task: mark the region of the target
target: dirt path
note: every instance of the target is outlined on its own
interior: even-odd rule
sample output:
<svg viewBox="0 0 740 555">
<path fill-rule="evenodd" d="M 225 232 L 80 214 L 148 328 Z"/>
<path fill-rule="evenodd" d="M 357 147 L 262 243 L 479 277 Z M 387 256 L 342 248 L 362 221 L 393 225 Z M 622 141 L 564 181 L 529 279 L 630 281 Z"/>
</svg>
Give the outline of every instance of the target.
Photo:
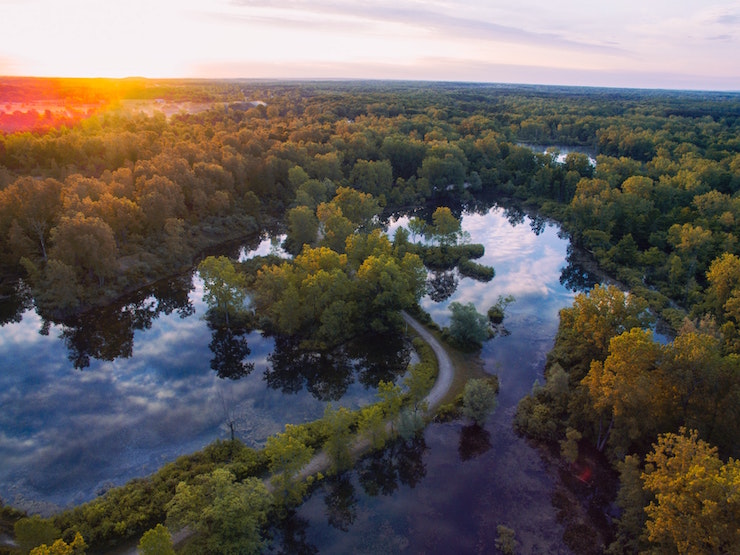
<svg viewBox="0 0 740 555">
<path fill-rule="evenodd" d="M 448 392 L 452 384 L 454 373 L 452 362 L 446 351 L 433 334 L 428 331 L 424 326 L 404 311 L 401 312 L 406 323 L 413 328 L 432 349 L 438 361 L 438 375 L 434 385 L 425 398 L 428 408 L 428 413 L 432 413 Z M 304 480 L 321 472 L 325 472 L 331 467 L 331 461 L 329 457 L 324 451 L 319 451 L 312 459 L 298 474 L 297 477 Z M 370 442 L 363 438 L 358 438 L 353 443 L 350 450 L 354 458 L 370 449 Z M 173 543 L 176 547 L 192 535 L 192 531 L 185 529 L 177 531 L 172 534 Z M 125 555 L 136 555 L 140 552 L 134 548 L 121 553 Z M 272 486 L 266 478 L 265 483 L 269 491 Z M 388 422 L 386 426 L 387 430 L 391 429 L 392 423 Z"/>
<path fill-rule="evenodd" d="M 407 324 L 413 328 L 432 349 L 438 361 L 438 375 L 434 385 L 425 398 L 428 408 L 428 413 L 432 413 L 448 392 L 452 384 L 454 373 L 452 362 L 446 351 L 433 334 L 428 331 L 424 326 L 403 310 L 402 315 Z M 320 451 L 313 458 L 297 475 L 302 480 L 321 472 L 325 472 L 331 467 L 331 460 L 324 451 Z M 357 457 L 370 449 L 370 442 L 363 438 L 358 438 L 353 443 L 350 449 L 353 457 Z M 388 422 L 386 426 L 387 431 L 391 431 L 392 423 Z M 267 482 L 268 490 L 271 485 Z"/>
<path fill-rule="evenodd" d="M 438 406 L 451 387 L 454 375 L 454 369 L 450 358 L 446 351 L 433 334 L 427 330 L 424 326 L 404 311 L 402 315 L 407 324 L 411 326 L 433 350 L 438 360 L 438 374 L 436 382 L 425 398 L 430 411 Z"/>
</svg>

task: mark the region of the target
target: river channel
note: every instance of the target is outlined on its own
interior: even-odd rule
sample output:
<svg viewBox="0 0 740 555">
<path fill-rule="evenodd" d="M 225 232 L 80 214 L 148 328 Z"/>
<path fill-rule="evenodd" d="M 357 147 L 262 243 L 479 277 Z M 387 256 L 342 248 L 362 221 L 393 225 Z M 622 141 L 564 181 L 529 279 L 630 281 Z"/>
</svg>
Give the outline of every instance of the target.
<svg viewBox="0 0 740 555">
<path fill-rule="evenodd" d="M 235 365 L 218 359 L 220 337 L 207 326 L 201 283 L 196 273 L 163 283 L 76 327 L 47 324 L 30 308 L 0 329 L 0 495 L 6 503 L 43 512 L 86 501 L 112 485 L 153 472 L 163 464 L 229 434 L 228 421 L 235 421 L 237 436 L 249 445 L 258 445 L 289 422 L 301 422 L 320 417 L 327 402 L 354 407 L 373 401 L 376 380 L 398 377 L 412 355 L 406 342 L 387 338 L 378 345 L 356 345 L 340 355 L 320 360 L 297 360 L 290 345 L 280 345 L 256 331 L 235 340 L 248 355 Z M 473 303 L 483 314 L 502 295 L 514 295 L 505 318 L 506 333 L 487 341 L 481 353 L 485 371 L 500 376 L 499 406 L 481 430 L 461 421 L 429 425 L 419 440 L 396 445 L 363 461 L 356 470 L 315 490 L 295 515 L 277 542 L 287 551 L 333 553 L 368 552 L 491 553 L 499 523 L 514 529 L 521 553 L 566 553 L 561 526 L 551 502 L 555 479 L 535 449 L 513 433 L 511 423 L 516 404 L 542 375 L 545 358 L 553 343 L 560 309 L 571 304 L 575 290 L 586 286 L 583 273 L 569 264 L 568 240 L 560 236 L 556 225 L 496 206 L 463 213 L 462 226 L 473 242 L 485 245 L 485 256 L 477 262 L 495 267 L 496 277 L 487 284 L 453 274 L 434 276 L 435 289 L 421 303 L 441 327 L 449 322 L 449 302 Z M 391 223 L 389 233 L 407 221 L 403 218 Z M 269 250 L 269 241 L 246 248 Z"/>
</svg>

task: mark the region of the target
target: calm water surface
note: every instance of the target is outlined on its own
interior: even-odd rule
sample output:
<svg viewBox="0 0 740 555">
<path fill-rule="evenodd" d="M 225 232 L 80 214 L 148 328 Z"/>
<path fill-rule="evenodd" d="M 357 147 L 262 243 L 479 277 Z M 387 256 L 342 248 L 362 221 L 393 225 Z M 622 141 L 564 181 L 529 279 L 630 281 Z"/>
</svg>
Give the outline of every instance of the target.
<svg viewBox="0 0 740 555">
<path fill-rule="evenodd" d="M 386 360 L 361 348 L 326 357 L 296 356 L 294 346 L 282 344 L 276 349 L 275 341 L 256 332 L 230 339 L 218 335 L 208 327 L 201 280 L 195 275 L 164 283 L 149 296 L 145 292 L 127 303 L 88 315 L 75 326 L 48 325 L 32 310 L 25 311 L 20 322 L 9 323 L 0 328 L 0 493 L 3 502 L 45 513 L 90 499 L 107 488 L 153 472 L 176 457 L 199 450 L 216 439 L 229 438 L 228 421 L 234 421 L 237 436 L 249 445 L 260 446 L 269 435 L 283 430 L 285 424 L 311 421 L 322 415 L 327 402 L 354 408 L 373 401 L 377 380 L 392 378 L 408 363 L 409 349 L 401 340 L 392 342 Z M 255 249 L 262 255 L 270 250 L 269 240 Z M 217 352 L 222 354 L 216 369 L 211 367 Z"/>
<path fill-rule="evenodd" d="M 558 324 L 558 310 L 572 303 L 573 293 L 560 282 L 566 262 L 568 242 L 558 236 L 557 228 L 525 217 L 515 218 L 496 207 L 486 214 L 464 215 L 463 226 L 475 243 L 484 243 L 487 252 L 480 262 L 494 266 L 497 276 L 488 284 L 462 278 L 452 296 L 437 303 L 427 296 L 422 304 L 440 326 L 449 323 L 449 302 L 474 303 L 483 314 L 502 295 L 512 295 L 517 299 L 507 310 L 505 325 L 511 335 L 496 337 L 485 344 L 481 355 L 487 372 L 500 376 L 499 406 L 482 430 L 463 421 L 429 425 L 419 441 L 396 444 L 383 453 L 365 459 L 356 470 L 319 488 L 298 512 L 281 538 L 287 552 L 354 553 L 495 553 L 496 525 L 503 524 L 515 530 L 519 553 L 569 553 L 562 541 L 563 530 L 551 502 L 556 478 L 549 473 L 538 452 L 512 432 L 512 418 L 518 400 L 530 391 L 534 381 L 541 378 L 546 355 L 551 348 Z M 569 270 L 565 277 L 579 273 Z"/>
<path fill-rule="evenodd" d="M 86 501 L 106 486 L 151 473 L 166 462 L 229 435 L 227 421 L 235 420 L 238 437 L 255 446 L 290 422 L 300 422 L 320 417 L 328 401 L 353 407 L 372 401 L 376 379 L 392 377 L 409 361 L 409 351 L 401 342 L 352 350 L 323 360 L 300 358 L 293 349 L 254 332 L 245 337 L 250 352 L 246 360 L 255 367 L 245 376 L 230 375 L 233 365 L 213 366 L 218 339 L 205 320 L 201 281 L 196 276 L 181 278 L 179 285 L 165 284 L 166 293 L 145 294 L 76 329 L 44 324 L 31 309 L 19 321 L 0 327 L 0 496 L 8 503 L 45 509 Z M 435 290 L 421 302 L 439 325 L 449 324 L 449 302 L 474 303 L 483 314 L 503 294 L 517 298 L 508 308 L 505 323 L 510 334 L 489 340 L 481 351 L 485 370 L 500 377 L 499 407 L 481 431 L 462 421 L 428 426 L 420 440 L 399 444 L 363 460 L 356 470 L 318 489 L 301 507 L 278 543 L 288 552 L 355 553 L 370 552 L 491 553 L 498 523 L 515 529 L 521 553 L 567 553 L 550 497 L 555 483 L 536 451 L 512 432 L 511 423 L 516 404 L 539 377 L 558 325 L 558 309 L 570 304 L 574 293 L 560 282 L 577 285 L 584 276 L 568 264 L 568 241 L 559 237 L 557 228 L 514 211 L 496 208 L 463 216 L 463 227 L 473 242 L 485 244 L 486 254 L 479 262 L 494 266 L 497 276 L 487 284 L 450 274 L 431 275 Z M 255 249 L 262 255 L 276 248 L 268 240 Z M 408 220 L 392 222 L 389 233 Z M 113 331 L 95 332 L 103 325 Z"/>
</svg>

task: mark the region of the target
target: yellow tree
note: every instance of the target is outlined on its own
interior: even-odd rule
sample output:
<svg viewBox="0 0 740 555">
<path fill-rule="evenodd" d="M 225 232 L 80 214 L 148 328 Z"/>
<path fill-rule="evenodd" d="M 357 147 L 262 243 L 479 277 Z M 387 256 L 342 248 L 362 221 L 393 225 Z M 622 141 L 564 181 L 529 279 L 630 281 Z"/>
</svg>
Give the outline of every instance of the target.
<svg viewBox="0 0 740 555">
<path fill-rule="evenodd" d="M 84 555 L 86 551 L 87 546 L 81 534 L 77 532 L 72 542 L 68 544 L 64 540 L 60 539 L 56 540 L 51 546 L 44 544 L 34 548 L 29 552 L 29 555 Z"/>
<path fill-rule="evenodd" d="M 614 286 L 602 286 L 597 284 L 590 292 L 577 294 L 571 307 L 560 310 L 560 324 L 555 348 L 550 357 L 550 364 L 558 363 L 570 373 L 572 383 L 580 381 L 587 372 L 592 360 L 604 361 L 608 355 L 610 339 L 635 327 L 646 327 L 650 320 L 645 300 L 637 296 L 625 293 Z"/>
<path fill-rule="evenodd" d="M 699 439 L 697 432 L 682 428 L 678 434 L 668 433 L 660 436 L 651 453 L 646 456 L 647 467 L 642 476 L 645 486 L 655 497 L 645 509 L 647 516 L 646 529 L 655 553 L 703 554 L 736 552 L 740 542 L 740 461 L 732 459 L 725 463 L 718 457 L 716 448 Z"/>
<path fill-rule="evenodd" d="M 597 428 L 596 443 L 598 449 L 603 450 L 608 440 L 613 452 L 621 458 L 635 442 L 640 442 L 650 436 L 649 431 L 654 430 L 665 413 L 665 399 L 662 393 L 664 385 L 658 367 L 662 352 L 661 346 L 653 341 L 651 331 L 635 328 L 612 339 L 609 348 L 609 355 L 603 363 L 597 360 L 593 361 L 589 372 L 582 381 L 595 412 Z"/>
</svg>

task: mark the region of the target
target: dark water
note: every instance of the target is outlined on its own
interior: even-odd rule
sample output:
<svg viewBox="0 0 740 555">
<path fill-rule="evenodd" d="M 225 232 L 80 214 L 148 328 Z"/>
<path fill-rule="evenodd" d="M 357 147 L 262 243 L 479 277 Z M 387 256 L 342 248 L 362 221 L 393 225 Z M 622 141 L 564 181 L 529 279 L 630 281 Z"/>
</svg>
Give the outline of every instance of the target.
<svg viewBox="0 0 740 555">
<path fill-rule="evenodd" d="M 207 308 L 202 299 L 202 282 L 195 274 L 158 284 L 118 305 L 91 313 L 67 325 L 47 324 L 30 308 L 0 329 L 0 497 L 7 503 L 45 513 L 93 498 L 104 489 L 153 472 L 176 457 L 199 450 L 216 439 L 230 437 L 229 422 L 233 422 L 237 437 L 249 445 L 260 446 L 268 436 L 283 430 L 285 424 L 311 421 L 321 416 L 328 402 L 353 408 L 373 401 L 378 379 L 392 379 L 405 370 L 410 354 L 408 345 L 399 338 L 385 338 L 382 349 L 371 342 L 361 342 L 325 356 L 301 353 L 288 341 L 277 341 L 255 331 L 241 336 L 213 331 L 204 318 Z M 268 241 L 257 249 L 260 253 L 270 245 Z"/>
<path fill-rule="evenodd" d="M 263 337 L 257 332 L 234 338 L 218 337 L 203 318 L 202 284 L 196 275 L 165 283 L 74 326 L 47 325 L 30 309 L 0 329 L 0 494 L 5 502 L 42 509 L 88 500 L 104 487 L 153 472 L 164 463 L 230 434 L 227 422 L 234 421 L 238 437 L 256 446 L 289 422 L 300 422 L 320 417 L 327 402 L 354 407 L 372 401 L 376 381 L 399 375 L 411 356 L 406 344 L 386 338 L 374 345 L 363 342 L 326 358 L 299 354 L 290 343 Z M 280 542 L 286 552 L 357 553 L 491 553 L 499 523 L 515 529 L 520 553 L 567 553 L 551 499 L 556 478 L 551 476 L 535 450 L 512 433 L 511 422 L 516 403 L 540 376 L 557 328 L 559 309 L 572 303 L 571 289 L 589 285 L 589 277 L 569 262 L 568 241 L 559 237 L 557 228 L 516 210 L 491 209 L 464 215 L 463 226 L 473 242 L 485 244 L 486 254 L 479 262 L 494 266 L 497 277 L 485 284 L 450 273 L 434 275 L 435 292 L 422 303 L 440 325 L 448 323 L 450 301 L 471 302 L 483 313 L 502 295 L 513 295 L 516 301 L 508 307 L 505 325 L 510 334 L 490 340 L 481 351 L 485 370 L 500 377 L 499 407 L 481 431 L 462 421 L 430 425 L 418 441 L 398 444 L 367 459 L 342 480 L 322 485 L 301 507 Z M 250 352 L 243 360 L 223 360 L 244 347 L 244 340 Z M 266 241 L 256 249 L 263 254 L 275 247 Z M 393 222 L 389 232 L 406 221 Z"/>
<path fill-rule="evenodd" d="M 299 510 L 282 538 L 286 552 L 355 553 L 495 553 L 496 526 L 501 524 L 515 530 L 519 553 L 569 553 L 562 541 L 563 530 L 551 501 L 556 479 L 548 471 L 538 452 L 513 433 L 511 423 L 517 402 L 541 376 L 547 351 L 551 349 L 558 322 L 558 309 L 571 304 L 573 293 L 560 282 L 572 283 L 585 276 L 572 268 L 565 272 L 568 242 L 557 235 L 558 228 L 495 208 L 485 215 L 465 215 L 462 227 L 471 234 L 472 241 L 484 243 L 487 252 L 480 262 L 495 266 L 496 276 L 489 284 L 462 278 L 452 296 L 439 303 L 426 298 L 423 304 L 440 326 L 448 323 L 450 301 L 473 302 L 483 314 L 502 295 L 512 295 L 517 299 L 507 310 L 505 325 L 511 335 L 496 337 L 485 344 L 481 355 L 487 371 L 500 377 L 499 405 L 482 430 L 463 421 L 429 425 L 420 441 L 396 444 L 385 452 L 364 460 L 358 469 L 319 488 Z"/>
</svg>

